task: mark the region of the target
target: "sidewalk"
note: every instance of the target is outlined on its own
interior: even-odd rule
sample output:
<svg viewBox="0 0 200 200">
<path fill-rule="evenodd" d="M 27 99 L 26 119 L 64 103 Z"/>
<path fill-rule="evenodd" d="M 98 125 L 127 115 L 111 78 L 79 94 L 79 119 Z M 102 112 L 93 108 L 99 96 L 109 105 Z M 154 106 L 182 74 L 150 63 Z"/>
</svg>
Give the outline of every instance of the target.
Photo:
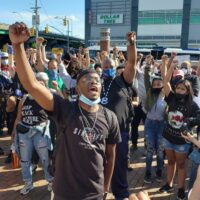
<svg viewBox="0 0 200 200">
<path fill-rule="evenodd" d="M 36 174 L 33 175 L 34 188 L 29 194 L 25 196 L 21 196 L 19 192 L 22 187 L 23 187 L 23 183 L 20 169 L 12 169 L 10 164 L 6 164 L 4 163 L 6 156 L 5 154 L 4 156 L 0 156 L 0 200 L 50 200 L 50 192 L 47 191 L 47 182 L 43 178 L 43 172 L 41 168 L 37 169 Z M 139 140 L 139 146 L 137 151 L 131 153 L 131 164 L 134 169 L 128 172 L 129 187 L 130 193 L 135 193 L 141 190 L 148 190 L 149 193 L 152 200 L 176 200 L 176 192 L 169 194 L 160 194 L 158 191 L 159 187 L 165 183 L 157 183 L 155 179 L 152 184 L 144 184 L 143 180 L 145 172 L 145 160 L 144 141 L 141 132 L 141 137 Z M 5 136 L 0 138 L 0 145 L 4 150 L 6 155 L 9 150 L 9 136 Z M 113 200 L 112 194 L 109 194 L 107 199 Z M 176 189 L 177 182 L 176 177 L 174 186 Z M 164 178 L 166 175 L 166 168 L 164 168 Z M 190 168 L 188 166 L 187 174 L 189 174 Z M 155 157 L 154 159 L 153 166 L 155 166 Z M 153 169 L 153 177 L 155 171 Z M 141 130 L 142 132 L 142 127 Z M 190 162 L 189 165 L 190 167 Z M 187 180 L 188 182 L 188 177 Z"/>
</svg>

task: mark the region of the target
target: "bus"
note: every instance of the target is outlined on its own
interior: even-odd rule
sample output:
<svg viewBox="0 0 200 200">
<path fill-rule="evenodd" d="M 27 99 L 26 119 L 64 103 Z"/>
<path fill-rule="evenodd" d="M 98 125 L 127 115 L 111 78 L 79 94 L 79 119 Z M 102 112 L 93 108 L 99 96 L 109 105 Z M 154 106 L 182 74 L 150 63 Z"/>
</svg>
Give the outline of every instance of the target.
<svg viewBox="0 0 200 200">
<path fill-rule="evenodd" d="M 168 55 L 169 57 L 171 53 L 172 52 L 176 52 L 178 56 L 180 56 L 189 55 L 190 57 L 190 61 L 199 61 L 200 57 L 200 49 L 187 49 L 185 50 L 177 48 L 167 48 L 164 50 L 164 54 Z"/>
<path fill-rule="evenodd" d="M 89 46 L 88 48 L 90 53 L 90 57 L 93 58 L 95 57 L 97 52 L 100 52 L 100 46 L 96 46 L 98 45 L 94 46 Z M 137 48 L 137 52 L 140 53 L 141 53 L 145 56 L 151 54 L 151 49 L 145 48 Z M 125 46 L 116 46 L 118 50 L 118 51 L 122 51 L 124 55 L 126 55 L 127 49 L 127 47 Z M 115 47 L 110 47 L 110 51 L 111 55 L 113 52 L 113 48 Z"/>
</svg>

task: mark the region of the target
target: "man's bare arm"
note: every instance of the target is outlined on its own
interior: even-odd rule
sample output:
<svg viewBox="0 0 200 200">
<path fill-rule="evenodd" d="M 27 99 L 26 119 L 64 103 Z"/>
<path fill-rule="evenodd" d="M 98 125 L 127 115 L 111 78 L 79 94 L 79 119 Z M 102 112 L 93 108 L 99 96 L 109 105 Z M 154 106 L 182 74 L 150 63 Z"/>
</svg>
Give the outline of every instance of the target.
<svg viewBox="0 0 200 200">
<path fill-rule="evenodd" d="M 24 42 L 27 41 L 30 35 L 28 29 L 24 23 L 16 23 L 9 27 L 9 36 L 13 46 L 14 50 L 15 57 L 17 69 L 17 72 L 20 80 L 23 86 L 43 108 L 49 111 L 53 111 L 53 104 L 54 104 L 53 100 L 53 96 L 49 90 L 44 86 L 39 83 L 36 79 L 34 74 L 28 61 L 26 55 L 24 48 Z"/>
<path fill-rule="evenodd" d="M 116 145 L 114 144 L 107 144 L 106 147 L 106 163 L 104 171 L 104 192 L 109 192 L 109 189 L 110 185 L 113 172 L 114 168 L 115 158 L 115 153 Z"/>
<path fill-rule="evenodd" d="M 136 73 L 136 69 L 137 53 L 135 41 L 136 40 L 136 36 L 134 32 L 130 32 L 127 34 L 127 38 L 129 43 L 127 47 L 127 51 L 128 59 L 125 69 L 123 73 L 123 76 L 126 82 L 131 84 L 132 83 Z"/>
</svg>

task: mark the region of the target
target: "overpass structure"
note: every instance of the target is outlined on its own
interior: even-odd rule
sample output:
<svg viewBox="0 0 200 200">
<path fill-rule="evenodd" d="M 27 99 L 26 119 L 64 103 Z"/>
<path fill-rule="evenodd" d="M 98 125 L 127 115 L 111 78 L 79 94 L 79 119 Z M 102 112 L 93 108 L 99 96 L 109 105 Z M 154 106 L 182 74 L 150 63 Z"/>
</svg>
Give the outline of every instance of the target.
<svg viewBox="0 0 200 200">
<path fill-rule="evenodd" d="M 79 38 L 71 36 L 69 36 L 69 40 L 68 41 L 68 36 L 63 34 L 58 34 L 51 32 L 45 33 L 45 31 L 39 31 L 39 36 L 45 38 L 47 41 L 47 45 L 46 50 L 49 51 L 54 47 L 60 47 L 66 49 L 69 41 L 69 47 L 72 47 L 77 48 L 84 45 L 84 39 Z M 3 45 L 10 42 L 8 34 L 9 25 L 5 24 L 0 24 L 0 49 L 1 49 Z M 31 36 L 29 40 L 26 43 L 26 47 L 32 47 L 36 40 L 35 36 Z"/>
</svg>

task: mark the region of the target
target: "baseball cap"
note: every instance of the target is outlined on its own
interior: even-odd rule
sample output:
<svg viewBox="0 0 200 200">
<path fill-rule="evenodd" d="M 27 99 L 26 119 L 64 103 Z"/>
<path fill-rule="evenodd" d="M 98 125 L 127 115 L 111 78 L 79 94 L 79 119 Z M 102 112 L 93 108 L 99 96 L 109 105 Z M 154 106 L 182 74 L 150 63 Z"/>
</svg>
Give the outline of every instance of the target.
<svg viewBox="0 0 200 200">
<path fill-rule="evenodd" d="M 84 70 L 82 69 L 78 71 L 77 80 L 77 84 L 81 78 L 85 75 L 87 74 L 94 73 L 98 74 L 95 70 L 91 69 L 86 69 Z"/>
</svg>

